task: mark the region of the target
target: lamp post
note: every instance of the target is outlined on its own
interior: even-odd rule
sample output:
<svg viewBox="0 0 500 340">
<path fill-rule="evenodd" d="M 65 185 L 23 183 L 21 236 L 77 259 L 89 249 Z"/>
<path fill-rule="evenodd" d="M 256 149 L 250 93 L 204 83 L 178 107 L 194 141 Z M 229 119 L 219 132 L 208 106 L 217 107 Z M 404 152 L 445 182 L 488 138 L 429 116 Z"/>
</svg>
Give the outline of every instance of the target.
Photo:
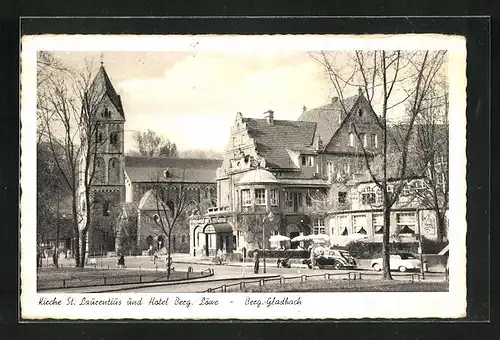
<svg viewBox="0 0 500 340">
<path fill-rule="evenodd" d="M 422 237 L 420 223 L 420 219 L 419 215 L 420 211 L 420 207 L 417 207 L 416 210 L 416 215 L 417 223 L 419 238 L 418 240 L 419 244 L 418 251 L 420 256 L 421 268 L 420 267 L 421 271 L 422 279 L 425 279 L 425 273 L 423 263 L 423 256 L 422 241 Z"/>
</svg>

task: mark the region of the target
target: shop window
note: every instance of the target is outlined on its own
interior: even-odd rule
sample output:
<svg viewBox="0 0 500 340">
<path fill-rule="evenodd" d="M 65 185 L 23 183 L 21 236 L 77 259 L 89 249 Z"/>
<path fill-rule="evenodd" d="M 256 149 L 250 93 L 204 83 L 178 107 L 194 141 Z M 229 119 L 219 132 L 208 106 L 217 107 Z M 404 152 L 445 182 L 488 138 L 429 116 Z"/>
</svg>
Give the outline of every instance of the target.
<svg viewBox="0 0 500 340">
<path fill-rule="evenodd" d="M 352 221 L 353 229 L 354 233 L 357 233 L 366 234 L 366 230 L 367 220 L 366 215 L 355 215 L 352 217 Z"/>
<path fill-rule="evenodd" d="M 255 189 L 255 201 L 257 205 L 264 205 L 266 204 L 265 189 Z"/>
<path fill-rule="evenodd" d="M 378 215 L 373 215 L 373 227 L 376 235 L 377 234 L 383 234 L 383 215 L 381 214 L 376 214 Z"/>
<path fill-rule="evenodd" d="M 414 213 L 398 213 L 397 216 L 397 225 L 399 232 L 399 234 L 415 234 L 415 231 L 416 217 Z"/>
</svg>

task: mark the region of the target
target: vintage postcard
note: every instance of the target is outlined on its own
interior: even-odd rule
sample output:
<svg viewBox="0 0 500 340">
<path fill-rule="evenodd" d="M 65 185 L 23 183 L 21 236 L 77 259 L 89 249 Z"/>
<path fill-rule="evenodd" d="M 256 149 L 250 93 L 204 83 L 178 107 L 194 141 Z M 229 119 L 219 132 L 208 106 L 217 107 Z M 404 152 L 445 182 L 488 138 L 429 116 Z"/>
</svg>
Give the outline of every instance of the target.
<svg viewBox="0 0 500 340">
<path fill-rule="evenodd" d="M 463 36 L 415 35 L 132 36 L 39 35 L 22 37 L 21 104 L 22 134 L 21 181 L 21 315 L 24 320 L 45 319 L 243 319 L 452 318 L 466 316 L 466 48 Z"/>
</svg>

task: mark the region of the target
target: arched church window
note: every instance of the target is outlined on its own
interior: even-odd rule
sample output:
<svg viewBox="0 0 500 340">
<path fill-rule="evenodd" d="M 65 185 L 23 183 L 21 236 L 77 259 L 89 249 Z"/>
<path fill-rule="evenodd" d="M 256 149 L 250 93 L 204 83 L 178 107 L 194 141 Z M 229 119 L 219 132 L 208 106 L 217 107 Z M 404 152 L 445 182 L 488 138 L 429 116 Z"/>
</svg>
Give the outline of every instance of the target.
<svg viewBox="0 0 500 340">
<path fill-rule="evenodd" d="M 116 132 L 112 132 L 110 135 L 110 144 L 114 146 L 117 146 L 118 144 L 118 133 Z"/>
<path fill-rule="evenodd" d="M 119 183 L 120 175 L 120 171 L 119 160 L 115 158 L 111 158 L 109 161 L 108 176 L 108 180 L 110 184 L 117 184 Z"/>
<path fill-rule="evenodd" d="M 97 134 L 97 143 L 101 143 L 103 139 L 103 136 L 101 131 L 100 130 Z"/>
</svg>

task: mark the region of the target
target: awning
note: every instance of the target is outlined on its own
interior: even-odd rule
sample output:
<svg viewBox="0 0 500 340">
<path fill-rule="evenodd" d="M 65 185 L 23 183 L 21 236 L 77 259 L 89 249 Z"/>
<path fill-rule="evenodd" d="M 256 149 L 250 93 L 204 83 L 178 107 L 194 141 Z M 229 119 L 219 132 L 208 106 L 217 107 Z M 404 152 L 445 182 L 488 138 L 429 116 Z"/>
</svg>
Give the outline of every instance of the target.
<svg viewBox="0 0 500 340">
<path fill-rule="evenodd" d="M 231 225 L 227 223 L 212 223 L 214 224 L 209 224 L 204 227 L 203 232 L 203 233 L 207 234 L 214 233 L 232 233 L 233 229 Z"/>
</svg>

